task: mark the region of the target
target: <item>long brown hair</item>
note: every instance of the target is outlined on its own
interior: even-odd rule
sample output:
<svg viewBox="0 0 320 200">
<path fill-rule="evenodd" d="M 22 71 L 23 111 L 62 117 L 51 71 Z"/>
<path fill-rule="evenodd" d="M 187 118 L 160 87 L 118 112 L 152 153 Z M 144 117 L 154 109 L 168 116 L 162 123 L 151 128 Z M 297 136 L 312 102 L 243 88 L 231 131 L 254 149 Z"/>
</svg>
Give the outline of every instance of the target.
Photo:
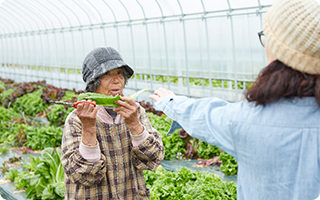
<svg viewBox="0 0 320 200">
<path fill-rule="evenodd" d="M 265 106 L 266 104 L 276 102 L 283 98 L 286 99 L 290 99 L 296 97 L 315 97 L 320 107 L 320 75 L 314 75 L 301 72 L 293 69 L 287 66 L 279 60 L 276 60 L 271 63 L 261 71 L 256 81 L 252 86 L 246 93 L 246 99 L 250 102 L 256 102 L 256 105 L 261 105 Z"/>
</svg>

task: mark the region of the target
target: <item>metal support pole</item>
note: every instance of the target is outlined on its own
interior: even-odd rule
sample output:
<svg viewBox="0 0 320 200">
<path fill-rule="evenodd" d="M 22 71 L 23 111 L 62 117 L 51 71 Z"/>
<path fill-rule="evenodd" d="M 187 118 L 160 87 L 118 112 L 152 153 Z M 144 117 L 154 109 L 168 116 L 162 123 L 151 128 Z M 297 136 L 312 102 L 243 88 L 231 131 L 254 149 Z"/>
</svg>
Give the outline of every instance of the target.
<svg viewBox="0 0 320 200">
<path fill-rule="evenodd" d="M 6 39 L 1 37 L 0 40 L 1 38 L 2 48 L 3 49 L 1 54 L 3 55 L 3 59 L 2 62 L 4 63 L 0 63 L 4 65 L 3 67 L 6 68 L 7 66 L 7 53 L 4 49 L 5 44 L 7 49 L 8 49 L 8 47 L 7 42 L 3 41 Z M 7 21 L 6 21 L 1 18 L 0 19 L 1 20 L 6 24 L 7 24 Z M 8 27 L 10 27 L 10 25 L 8 26 L 3 26 L 6 28 L 3 29 L 6 29 Z M 7 69 L 0 68 L 5 71 Z M 3 53 L 6 52 L 6 55 Z M 9 30 L 8 32 L 10 32 Z M 2 67 L 1 65 L 0 67 Z"/>
<path fill-rule="evenodd" d="M 93 7 L 98 14 L 100 18 L 102 26 L 105 25 L 104 24 L 104 22 L 101 14 L 98 10 L 94 5 L 95 4 L 92 4 L 90 0 L 86 1 Z M 105 38 L 106 37 L 105 34 L 105 29 L 102 27 L 103 33 L 104 38 L 103 36 L 104 44 L 106 43 Z"/>
<path fill-rule="evenodd" d="M 233 19 L 231 15 L 230 17 L 230 22 L 232 38 L 232 46 L 233 52 L 232 50 L 233 56 L 233 64 L 234 78 L 235 90 L 238 90 L 237 79 L 237 74 L 236 61 L 235 44 L 234 32 Z M 230 14 L 232 11 L 229 0 L 226 1 L 228 1 L 228 5 L 230 10 Z M 232 89 L 232 84 L 231 86 L 231 91 Z"/>
<path fill-rule="evenodd" d="M 162 16 L 160 23 L 164 24 L 163 25 L 164 37 L 165 53 L 166 59 L 167 77 L 168 83 L 168 87 L 169 91 L 171 89 L 170 85 L 171 81 L 170 78 L 169 61 L 168 55 L 167 38 L 166 33 L 165 22 L 163 21 L 165 18 L 164 14 L 163 16 L 163 11 L 158 1 L 159 0 L 155 0 L 158 6 L 161 13 L 161 18 Z"/>
<path fill-rule="evenodd" d="M 91 18 L 87 11 L 86 12 L 86 8 L 85 10 L 81 5 L 82 4 L 80 4 L 75 0 L 72 1 L 80 8 L 80 9 L 84 11 L 84 12 L 87 16 L 89 20 L 90 24 L 91 27 L 93 25 L 92 22 Z M 95 41 L 93 31 L 91 28 L 90 26 L 90 28 L 92 35 L 92 39 L 94 45 L 95 43 Z"/>
<path fill-rule="evenodd" d="M 12 18 L 17 20 L 19 22 L 21 23 L 25 30 L 25 31 L 27 30 L 23 22 L 22 24 L 20 20 L 18 20 L 17 19 L 16 16 L 12 15 L 5 9 L 3 10 L 7 13 L 9 14 L 7 15 L 2 16 L 5 18 L 7 18 L 7 16 L 12 16 Z M 13 24 L 16 24 L 15 21 L 10 18 L 9 18 L 6 20 L 10 19 L 8 20 L 13 22 Z M 18 24 L 17 26 L 18 28 L 21 33 L 21 31 L 20 27 Z M 28 21 L 27 23 L 30 27 L 32 30 L 32 27 L 29 23 Z M 23 45 L 23 40 L 21 36 L 21 41 Z M 30 48 L 29 41 L 28 43 L 28 47 Z M 13 47 L 13 43 L 11 46 Z M 12 44 L 12 39 L 11 42 Z M 8 49 L 8 46 L 7 47 Z M 8 65 L 8 62 L 7 63 Z"/>
<path fill-rule="evenodd" d="M 131 18 L 129 13 L 126 7 L 121 0 L 119 0 L 119 1 L 124 8 L 127 14 L 129 21 L 128 25 L 130 28 L 130 32 L 132 44 L 132 46 L 133 52 L 132 50 L 133 56 L 133 61 L 135 67 L 136 65 L 136 60 L 134 48 L 134 41 L 132 27 L 130 23 L 131 23 Z M 136 84 L 136 90 L 138 90 L 137 85 L 137 81 Z M 119 39 L 119 34 L 118 37 Z"/>
<path fill-rule="evenodd" d="M 186 63 L 185 61 L 186 69 L 186 74 L 187 78 L 185 79 L 188 81 L 186 81 L 188 89 L 187 92 L 187 93 L 190 98 L 190 89 L 189 76 L 188 61 L 187 44 L 186 36 L 185 23 L 183 19 L 185 15 L 183 12 L 183 10 L 179 0 L 176 1 L 178 2 L 181 12 L 181 17 L 180 19 L 183 26 L 183 31 L 184 43 L 185 51 L 185 55 Z"/>
<path fill-rule="evenodd" d="M 149 36 L 148 25 L 146 24 L 144 24 L 146 32 L 147 45 L 148 57 L 149 72 L 150 80 L 151 80 L 150 83 L 150 89 L 151 91 L 155 90 L 153 88 L 153 80 L 152 69 L 150 50 L 151 52 L 150 47 L 150 41 Z M 143 13 L 145 20 L 146 22 L 147 20 L 147 16 L 146 18 L 145 12 L 142 6 L 138 0 L 136 0 L 136 1 L 140 7 Z"/>
<path fill-rule="evenodd" d="M 110 10 L 114 18 L 114 26 L 112 26 L 116 29 L 117 37 L 118 50 L 120 51 L 120 46 L 119 39 L 118 35 L 119 35 L 118 31 L 117 22 L 118 24 L 116 16 L 113 10 L 107 2 L 104 1 L 106 0 L 103 0 L 103 2 Z"/>
<path fill-rule="evenodd" d="M 80 28 L 79 30 L 81 34 L 82 43 L 82 47 L 84 52 L 84 54 L 86 54 L 84 46 L 84 40 L 83 33 L 81 27 L 83 26 L 77 14 L 64 3 L 64 1 L 59 0 L 67 9 L 71 11 L 76 18 L 79 24 Z M 69 21 L 69 24 L 71 24 L 70 20 L 69 20 L 68 16 L 65 15 L 63 11 L 60 10 L 61 9 L 57 7 L 57 9 L 58 9 L 64 14 Z M 75 50 L 75 45 L 74 48 Z M 74 41 L 73 42 L 74 44 Z"/>
<path fill-rule="evenodd" d="M 16 4 L 15 5 L 13 1 L 12 3 L 15 7 L 15 9 L 18 8 L 19 8 L 20 11 L 15 13 L 21 17 L 21 18 L 25 19 L 25 16 L 28 16 L 29 19 L 30 17 L 30 21 L 34 21 L 34 22 L 36 25 L 39 31 L 40 29 L 40 28 L 38 24 L 34 19 L 35 18 L 31 17 L 25 12 L 25 10 Z M 41 35 L 39 34 L 40 39 L 40 43 L 41 53 L 45 52 L 44 51 L 44 48 L 42 42 Z M 36 65 L 39 66 L 40 59 L 39 56 L 38 58 L 39 54 L 35 54 L 37 55 L 36 59 L 37 57 Z M 36 70 L 37 76 L 39 73 L 39 71 L 37 71 L 38 69 Z M 37 46 L 36 43 L 36 41 L 34 41 L 35 45 L 35 47 Z M 24 17 L 22 14 L 19 13 L 24 13 Z M 29 22 L 29 20 L 25 20 L 28 22 Z M 14 9 L 10 8 L 13 10 L 14 10 Z M 30 27 L 32 27 L 31 24 Z M 46 26 L 45 27 L 47 30 Z"/>
<path fill-rule="evenodd" d="M 213 93 L 212 86 L 212 82 L 211 65 L 212 67 L 211 63 L 210 48 L 210 41 L 209 37 L 208 26 L 207 19 L 205 17 L 207 13 L 204 5 L 203 0 L 201 0 L 203 11 L 203 18 L 205 25 L 205 30 L 207 49 L 208 62 L 209 78 L 210 95 L 210 96 L 214 95 L 211 93 Z"/>
<path fill-rule="evenodd" d="M 53 32 L 55 41 L 54 43 L 56 51 L 56 62 L 54 66 L 55 67 L 60 67 L 60 60 L 58 54 L 59 56 L 58 43 L 57 36 L 56 32 Z M 40 5 L 42 6 L 44 10 L 46 10 L 50 13 L 57 18 L 61 28 L 63 27 L 60 18 L 50 9 L 46 6 L 42 4 L 42 1 L 36 0 L 39 4 Z M 52 5 L 56 8 L 65 16 L 69 23 L 70 26 L 71 24 L 70 19 L 66 16 L 64 12 L 60 11 L 62 10 L 54 4 L 52 4 L 49 0 L 48 3 Z M 55 80 L 55 75 L 53 72 L 52 75 L 51 79 L 52 81 Z M 42 10 L 41 8 L 40 10 Z"/>
<path fill-rule="evenodd" d="M 27 8 L 34 8 L 37 13 L 35 16 L 41 20 L 44 25 L 47 30 L 47 25 L 46 21 L 42 20 L 45 18 L 49 21 L 53 29 L 54 27 L 54 25 L 51 19 L 52 18 L 49 18 L 46 14 L 42 12 L 42 10 L 38 8 L 37 4 L 33 4 L 35 3 L 32 1 L 27 3 L 30 3 Z M 49 36 L 47 33 L 47 40 L 49 55 L 51 55 L 50 41 Z M 28 1 L 23 1 L 26 2 Z M 41 17 L 38 16 L 40 15 Z M 44 58 L 45 60 L 45 57 Z"/>
</svg>

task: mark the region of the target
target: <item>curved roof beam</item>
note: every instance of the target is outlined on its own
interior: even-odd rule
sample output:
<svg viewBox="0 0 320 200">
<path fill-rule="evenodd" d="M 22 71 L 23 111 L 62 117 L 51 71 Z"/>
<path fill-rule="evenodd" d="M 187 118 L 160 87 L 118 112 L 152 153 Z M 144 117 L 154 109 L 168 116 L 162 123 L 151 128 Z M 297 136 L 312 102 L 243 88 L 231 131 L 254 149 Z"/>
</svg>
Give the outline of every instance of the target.
<svg viewBox="0 0 320 200">
<path fill-rule="evenodd" d="M 201 2 L 204 14 L 205 16 L 207 14 L 203 1 L 204 0 L 201 0 Z"/>
<path fill-rule="evenodd" d="M 15 30 L 16 29 L 12 27 L 12 24 L 8 23 L 7 22 L 6 20 L 1 20 L 4 22 L 6 23 L 4 24 L 8 24 L 9 26 L 5 26 L 7 25 L 3 26 L 5 30 L 6 28 L 8 32 L 7 33 L 8 34 L 10 34 L 10 29 L 9 31 L 8 27 L 12 28 L 14 34 Z M 19 26 L 18 26 L 14 23 L 19 29 L 20 33 L 21 31 Z M 4 19 L 3 18 L 0 14 L 0 19 Z M 5 33 L 7 32 L 3 32 L 3 34 L 7 34 Z M 0 9 L 2 8 L 1 6 Z M 2 30 L 1 28 L 0 30 Z"/>
<path fill-rule="evenodd" d="M 91 0 L 86 1 L 94 8 L 99 15 L 100 16 L 101 24 L 102 24 L 101 27 L 103 30 L 103 35 L 104 35 L 103 39 L 105 44 L 106 44 L 105 29 L 104 30 L 103 26 L 105 23 L 103 21 L 102 15 L 101 14 L 98 10 L 90 1 Z"/>
<path fill-rule="evenodd" d="M 104 1 L 106 0 L 102 0 L 105 5 L 109 8 L 114 18 L 115 23 L 116 25 L 117 21 L 115 14 L 113 10 L 107 2 Z"/>
<path fill-rule="evenodd" d="M 8 47 L 8 40 L 6 39 L 2 39 L 2 37 L 0 37 L 0 40 L 2 44 L 1 46 L 3 50 L 4 49 L 7 48 L 6 52 L 7 52 L 9 48 Z M 7 56 L 7 53 L 2 52 L 1 54 L 3 59 L 3 64 L 4 62 L 6 66 L 8 62 Z M 1 21 L 5 22 L 6 25 L 7 23 L 7 21 L 5 20 L 1 17 L 0 16 L 0 21 L 3 20 Z M 10 34 L 9 30 L 8 33 L 9 34 Z M 3 27 L 7 28 L 6 26 Z M 11 43 L 12 45 L 12 40 Z M 19 29 L 20 31 L 20 28 Z"/>
<path fill-rule="evenodd" d="M 262 4 L 261 6 L 260 0 L 256 0 L 258 1 L 259 9 L 262 9 Z"/>
<path fill-rule="evenodd" d="M 129 21 L 130 24 L 131 20 L 132 22 L 131 17 L 128 11 L 126 6 L 125 6 L 121 0 L 119 0 L 119 1 L 122 5 L 126 11 Z"/>
<path fill-rule="evenodd" d="M 51 14 L 57 18 L 61 28 L 64 28 L 61 26 L 63 26 L 61 21 L 59 17 L 56 17 L 58 16 L 54 13 L 53 12 L 52 10 L 47 8 L 46 6 L 42 4 L 41 0 L 40 1 L 36 0 L 39 4 L 40 5 L 46 10 L 48 10 Z M 70 19 L 66 16 L 64 12 L 62 12 L 60 8 L 57 8 L 57 6 L 53 4 L 52 5 L 55 7 L 66 17 L 71 27 L 71 24 Z M 57 55 L 58 55 L 57 41 L 56 34 L 54 34 L 55 40 L 57 42 L 54 42 Z M 48 2 L 51 4 L 51 2 L 49 0 Z M 57 62 L 58 64 L 58 61 Z"/>
<path fill-rule="evenodd" d="M 145 13 L 145 12 L 142 6 L 138 0 L 136 0 L 136 1 L 140 7 L 143 13 L 143 15 L 146 22 L 147 19 Z"/>
<path fill-rule="evenodd" d="M 3 32 L 5 33 L 3 34 L 10 34 L 10 30 L 8 28 L 8 27 L 12 28 L 12 31 L 13 29 L 12 33 L 14 33 L 16 29 L 11 27 L 13 26 L 11 25 L 13 24 L 7 23 L 8 21 L 3 19 L 3 17 L 4 17 L 6 16 L 1 16 L 0 19 L 1 20 L 4 22 L 5 22 L 6 25 L 4 27 L 9 31 L 7 33 Z M 20 27 L 15 24 L 17 23 L 13 23 L 17 28 L 18 26 L 19 31 L 21 32 L 21 31 Z M 7 25 L 9 26 L 6 26 Z"/>
<path fill-rule="evenodd" d="M 232 11 L 231 5 L 229 0 L 227 0 L 227 2 L 229 9 L 230 14 Z"/>
<path fill-rule="evenodd" d="M 45 14 L 43 15 L 48 18 L 51 23 L 53 31 L 55 30 L 55 27 L 53 22 L 52 19 Z M 39 3 L 42 7 L 43 6 L 41 2 L 40 4 L 38 1 L 38 5 L 35 7 L 40 10 L 38 11 L 41 13 L 43 12 L 41 8 L 39 8 Z M 56 34 L 53 34 L 55 39 L 55 42 L 54 42 L 56 50 L 57 50 L 57 41 Z M 49 37 L 47 34 L 47 42 L 48 46 L 50 46 Z M 47 49 L 46 49 L 49 53 L 50 55 L 51 53 L 51 49 L 49 48 Z M 59 18 L 58 20 L 61 26 L 61 22 Z M 52 13 L 52 12 L 49 8 L 48 10 Z M 43 57 L 43 60 L 45 60 L 45 57 Z M 48 9 L 45 7 L 44 5 L 45 9 Z M 56 15 L 52 15 L 55 16 L 56 18 Z"/>
<path fill-rule="evenodd" d="M 98 10 L 94 5 L 94 4 L 91 3 L 90 0 L 86 1 L 94 8 L 99 15 L 102 25 L 104 24 L 103 19 L 101 14 Z"/>
<path fill-rule="evenodd" d="M 166 18 L 165 17 L 163 14 L 163 11 L 161 6 L 158 1 L 159 0 L 155 0 L 159 8 L 161 13 L 162 19 Z"/>
<path fill-rule="evenodd" d="M 84 9 L 83 8 L 76 0 L 73 0 L 73 1 L 80 9 L 84 11 L 84 12 L 87 16 L 90 22 L 91 27 L 93 25 L 92 22 L 91 18 L 87 11 Z"/>
<path fill-rule="evenodd" d="M 31 12 L 33 15 L 40 19 L 40 20 L 43 24 L 46 32 L 48 29 L 48 28 L 46 24 L 46 21 L 42 18 L 40 16 L 39 17 L 37 12 L 37 14 L 33 13 L 36 12 L 34 8 L 33 8 Z M 40 46 L 42 53 L 44 50 L 43 43 L 41 39 L 41 35 L 39 35 L 40 39 Z M 30 4 L 27 4 L 26 3 L 26 1 L 21 1 L 24 2 L 23 5 L 23 7 L 27 7 L 26 6 L 27 5 L 28 8 L 31 10 Z M 40 58 L 38 61 L 38 52 L 37 54 L 37 62 L 38 64 L 40 59 L 41 60 Z M 26 13 L 26 15 L 30 14 L 25 12 L 24 11 L 22 7 L 23 12 L 22 10 L 22 12 Z M 36 24 L 38 28 L 38 31 L 40 31 L 38 24 Z M 47 34 L 47 40 L 49 43 L 49 39 Z M 44 62 L 45 58 L 44 56 L 42 60 L 43 60 Z"/>
<path fill-rule="evenodd" d="M 3 9 L 7 14 L 8 12 L 8 15 L 12 16 L 12 18 L 16 19 L 14 20 L 13 21 L 17 20 L 16 21 L 21 23 L 25 30 L 26 33 L 27 31 L 27 30 L 24 24 L 25 23 L 23 23 L 18 19 L 17 19 L 15 15 L 11 15 L 13 14 L 7 11 L 8 10 Z M 33 32 L 33 29 L 29 22 L 27 20 L 27 23 Z M 20 26 L 16 26 L 19 28 L 19 29 L 21 33 Z M 4 7 L 3 5 L 2 7 Z"/>
<path fill-rule="evenodd" d="M 43 9 L 40 9 L 36 3 L 35 5 L 33 1 L 28 1 L 29 5 L 31 5 L 32 8 L 32 5 L 34 9 L 39 13 L 40 13 L 41 17 L 45 18 L 51 23 L 52 27 L 53 30 L 54 28 L 54 24 L 51 18 L 48 17 L 42 10 Z M 26 2 L 25 0 L 24 2 Z"/>
<path fill-rule="evenodd" d="M 40 29 L 40 28 L 37 22 L 24 11 L 24 9 L 22 9 L 14 3 L 16 1 L 11 1 L 12 5 L 13 3 L 15 7 L 20 9 L 21 11 L 22 12 L 32 20 L 30 21 L 33 21 L 36 25 L 39 31 Z M 26 19 L 25 18 L 24 16 L 19 13 L 21 12 L 16 12 L 16 14 L 18 14 L 22 19 Z M 27 21 L 28 24 L 30 24 L 28 20 L 24 20 Z M 32 27 L 31 24 L 30 27 Z M 15 10 L 14 8 L 13 10 Z"/>
<path fill-rule="evenodd" d="M 106 0 L 103 0 L 103 2 L 110 10 L 114 18 L 114 24 L 115 22 L 114 27 L 116 29 L 117 35 L 117 40 L 118 48 L 120 48 L 120 43 L 118 35 L 119 35 L 118 31 L 118 27 L 116 26 L 117 22 L 118 24 L 116 16 L 113 10 L 110 5 L 106 2 L 104 1 Z M 107 43 L 107 40 L 105 36 L 105 43 Z"/>
<path fill-rule="evenodd" d="M 0 34 L 0 39 L 2 34 L 3 35 L 6 33 L 1 31 L 2 29 L 3 31 L 3 25 L 2 27 L 0 23 L 0 29 L 1 33 Z M 0 18 L 1 20 L 1 16 Z"/>
<path fill-rule="evenodd" d="M 9 17 L 9 21 L 11 21 L 15 24 L 16 24 L 14 20 L 10 20 L 12 19 Z M 21 34 L 21 31 L 20 26 L 17 26 L 19 31 L 20 31 Z M 23 23 L 21 23 L 25 29 L 26 31 L 26 29 Z M 23 44 L 22 36 L 21 38 L 20 36 L 21 40 L 22 44 Z M 10 40 L 11 42 L 12 47 L 13 45 L 13 44 L 12 40 Z M 6 16 L 2 16 L 6 18 L 8 16 L 4 15 Z M 6 41 L 6 46 L 8 44 Z M 24 53 L 23 56 L 25 56 Z M 6 61 L 8 61 L 7 58 Z M 7 12 L 6 9 L 5 11 Z M 2 17 L 1 19 L 3 19 Z M 3 21 L 5 21 L 4 19 Z M 8 49 L 8 46 L 7 47 Z"/>
<path fill-rule="evenodd" d="M 180 8 L 182 17 L 186 16 L 185 15 L 182 8 L 181 4 L 179 0 L 177 0 L 178 3 Z"/>
<path fill-rule="evenodd" d="M 59 0 L 60 2 L 61 3 L 69 10 L 73 13 L 71 14 L 74 14 L 74 17 L 75 15 L 79 23 L 79 26 L 82 27 L 81 21 L 80 20 L 77 14 L 76 13 L 75 14 L 73 10 L 69 8 L 70 7 L 66 5 L 63 1 Z M 71 27 L 71 23 L 69 17 L 65 14 L 64 13 L 62 10 L 53 3 L 50 2 L 50 0 L 47 2 L 49 2 L 53 5 L 59 10 L 61 11 L 59 12 L 62 12 L 65 17 L 66 15 L 66 17 L 68 20 L 70 24 Z"/>
<path fill-rule="evenodd" d="M 54 17 L 55 15 L 58 20 L 61 26 L 62 29 L 62 23 L 59 17 L 57 17 L 55 13 L 52 13 L 54 12 L 50 9 L 49 9 L 44 5 L 43 5 L 41 1 L 36 0 L 39 4 L 40 5 L 45 9 L 49 11 Z M 68 18 L 67 18 L 68 20 L 70 19 Z M 50 4 L 50 1 L 49 2 Z M 69 22 L 70 24 L 70 21 Z"/>
</svg>

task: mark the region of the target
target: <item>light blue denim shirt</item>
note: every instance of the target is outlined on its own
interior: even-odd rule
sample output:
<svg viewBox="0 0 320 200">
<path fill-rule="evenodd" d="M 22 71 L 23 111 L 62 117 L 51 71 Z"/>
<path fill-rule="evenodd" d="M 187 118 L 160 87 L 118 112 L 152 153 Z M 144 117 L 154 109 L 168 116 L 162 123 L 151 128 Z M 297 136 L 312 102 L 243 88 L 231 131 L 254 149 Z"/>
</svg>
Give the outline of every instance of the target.
<svg viewBox="0 0 320 200">
<path fill-rule="evenodd" d="M 286 100 L 281 100 L 276 103 L 269 104 L 265 107 L 246 102 L 229 103 L 223 100 L 216 98 L 191 99 L 186 97 L 178 96 L 165 96 L 155 103 L 155 106 L 161 110 L 168 116 L 180 124 L 186 131 L 191 136 L 216 146 L 224 150 L 235 158 L 238 163 L 237 195 L 239 200 L 314 200 L 319 196 L 320 192 L 320 109 L 314 97 L 302 98 L 304 99 L 296 98 L 290 101 Z"/>
</svg>

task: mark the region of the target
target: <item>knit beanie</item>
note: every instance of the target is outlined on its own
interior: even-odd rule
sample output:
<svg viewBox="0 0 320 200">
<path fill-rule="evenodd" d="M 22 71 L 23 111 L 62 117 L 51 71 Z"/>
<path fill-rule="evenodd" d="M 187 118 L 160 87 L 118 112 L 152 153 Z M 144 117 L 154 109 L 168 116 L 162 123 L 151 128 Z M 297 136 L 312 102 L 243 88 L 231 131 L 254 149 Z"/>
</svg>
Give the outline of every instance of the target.
<svg viewBox="0 0 320 200">
<path fill-rule="evenodd" d="M 274 56 L 280 61 L 290 67 L 299 71 L 311 74 L 320 74 L 320 4 L 314 0 L 277 0 L 267 12 L 264 19 L 264 28 L 263 30 L 269 47 Z"/>
</svg>

